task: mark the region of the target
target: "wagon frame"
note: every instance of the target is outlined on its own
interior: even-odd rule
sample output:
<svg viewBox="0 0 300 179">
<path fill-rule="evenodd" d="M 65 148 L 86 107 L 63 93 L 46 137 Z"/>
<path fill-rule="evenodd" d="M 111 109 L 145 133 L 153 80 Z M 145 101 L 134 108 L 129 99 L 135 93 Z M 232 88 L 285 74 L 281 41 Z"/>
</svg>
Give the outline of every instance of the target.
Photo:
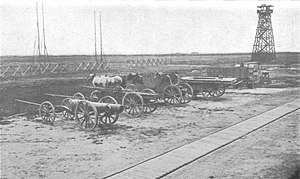
<svg viewBox="0 0 300 179">
<path fill-rule="evenodd" d="M 149 90 L 145 90 L 140 92 L 127 88 L 127 90 L 120 86 L 110 87 L 103 88 L 105 87 L 83 86 L 82 87 L 90 89 L 93 89 L 89 97 L 91 101 L 99 101 L 104 102 L 109 101 L 114 103 L 115 104 L 122 104 L 124 107 L 124 112 L 127 116 L 132 117 L 138 117 L 142 115 L 144 113 L 149 113 L 153 112 L 157 109 L 158 105 L 157 102 L 158 96 L 159 95 L 154 92 Z"/>
<path fill-rule="evenodd" d="M 236 84 L 238 82 L 236 78 L 228 78 L 208 77 L 201 77 L 190 76 L 186 77 L 182 77 L 181 80 L 184 82 L 188 83 L 193 89 L 194 93 L 194 97 L 198 97 L 196 96 L 200 94 L 206 99 L 214 99 L 219 97 L 225 94 L 226 89 L 228 86 L 232 86 Z"/>
</svg>

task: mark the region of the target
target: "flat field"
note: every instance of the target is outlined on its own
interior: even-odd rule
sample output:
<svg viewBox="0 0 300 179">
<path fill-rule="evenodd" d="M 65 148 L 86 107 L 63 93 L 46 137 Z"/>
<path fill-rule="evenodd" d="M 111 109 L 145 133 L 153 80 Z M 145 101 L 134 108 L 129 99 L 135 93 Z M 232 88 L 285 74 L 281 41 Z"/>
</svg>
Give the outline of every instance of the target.
<svg viewBox="0 0 300 179">
<path fill-rule="evenodd" d="M 20 80 L 1 82 L 1 104 L 2 116 L 0 121 L 1 137 L 1 178 L 101 178 L 145 160 L 191 142 L 235 123 L 242 121 L 295 99 L 299 98 L 299 63 L 298 56 L 292 56 L 293 66 L 288 68 L 279 68 L 278 64 L 264 64 L 269 69 L 272 83 L 263 85 L 255 89 L 228 89 L 223 96 L 215 100 L 206 100 L 200 97 L 185 105 L 175 106 L 168 106 L 161 104 L 155 112 L 136 118 L 130 118 L 122 114 L 116 124 L 110 128 L 97 127 L 94 132 L 87 132 L 80 130 L 76 122 L 72 120 L 62 120 L 61 116 L 51 125 L 43 123 L 41 119 L 36 116 L 36 107 L 21 105 L 15 102 L 14 98 L 19 98 L 37 102 L 48 100 L 58 105 L 63 99 L 47 97 L 43 93 L 52 93 L 73 95 L 76 91 L 88 96 L 92 91 L 79 86 L 90 84 L 86 79 L 79 77 L 62 77 Z M 298 160 L 290 156 L 296 156 L 299 145 L 296 130 L 299 125 L 295 117 L 296 113 L 290 123 L 296 124 L 288 134 L 276 135 L 276 139 L 270 135 L 267 140 L 276 141 L 285 146 L 280 148 L 272 142 L 267 146 L 275 157 L 268 157 L 268 162 L 262 166 L 257 164 L 259 158 L 262 154 L 259 142 L 254 142 L 250 152 L 239 152 L 239 147 L 235 148 L 233 152 L 222 158 L 218 153 L 219 161 L 218 166 L 234 161 L 236 171 L 232 172 L 228 166 L 214 173 L 214 178 L 245 178 L 250 177 L 275 178 L 279 176 L 287 177 L 292 176 L 296 170 Z M 242 162 L 251 157 L 256 158 L 256 162 L 246 164 L 254 169 L 255 174 L 245 172 L 245 168 L 238 167 L 237 162 Z M 5 115 L 22 111 L 27 112 L 27 116 L 6 118 Z M 203 162 L 200 166 L 208 171 L 213 171 L 213 162 L 207 161 L 209 165 Z M 188 64 L 185 69 L 178 68 L 188 74 L 191 70 L 199 68 L 192 64 Z M 203 64 L 212 62 L 206 65 L 215 65 L 218 60 L 212 60 L 215 56 L 208 60 L 203 60 Z M 263 137 L 268 136 L 264 133 L 257 134 L 257 138 Z M 284 145 L 287 137 L 292 145 Z M 233 64 L 238 62 L 234 58 L 230 60 Z M 180 178 L 180 174 L 175 173 L 174 178 Z M 213 176 L 209 173 L 203 173 L 208 177 Z M 222 62 L 227 61 L 225 57 L 220 56 L 224 61 L 220 60 Z M 183 59 L 188 57 L 181 56 L 177 58 Z M 170 68 L 177 67 L 176 65 L 170 65 Z M 234 152 L 241 155 L 235 157 Z M 240 151 L 247 150 L 242 147 Z M 197 176 L 196 172 L 192 177 Z"/>
</svg>

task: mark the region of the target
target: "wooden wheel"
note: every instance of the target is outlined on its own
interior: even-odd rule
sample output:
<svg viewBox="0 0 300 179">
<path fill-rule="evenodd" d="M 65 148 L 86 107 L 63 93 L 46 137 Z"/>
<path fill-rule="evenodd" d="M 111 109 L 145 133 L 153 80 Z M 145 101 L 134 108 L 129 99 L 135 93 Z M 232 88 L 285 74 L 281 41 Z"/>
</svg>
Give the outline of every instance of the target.
<svg viewBox="0 0 300 179">
<path fill-rule="evenodd" d="M 122 100 L 122 105 L 124 106 L 124 110 L 125 114 L 129 116 L 130 117 L 138 117 L 142 114 L 143 110 L 143 99 L 141 95 L 135 92 L 129 92 L 127 93 L 126 93 Z"/>
<path fill-rule="evenodd" d="M 107 125 L 108 125 L 108 126 L 116 123 L 118 119 L 119 115 L 119 114 L 114 112 L 112 113 L 104 113 L 104 115 L 100 116 L 100 120 L 102 124 Z"/>
<path fill-rule="evenodd" d="M 220 86 L 219 84 L 216 90 L 216 94 L 218 98 L 219 97 L 222 96 L 225 92 L 225 85 L 224 84 L 220 84 Z"/>
<path fill-rule="evenodd" d="M 100 115 L 100 122 L 101 120 L 102 124 L 107 125 L 111 125 L 117 122 L 117 121 L 119 117 L 119 113 L 111 112 L 106 113 L 108 112 L 104 113 L 101 117 Z M 116 100 L 116 99 L 112 98 L 114 97 L 109 96 L 106 96 L 102 97 L 99 101 L 99 103 L 105 103 L 114 104 L 118 104 Z"/>
<path fill-rule="evenodd" d="M 137 93 L 138 90 L 134 84 L 126 84 L 126 85 L 125 89 L 131 91 L 136 91 Z"/>
<path fill-rule="evenodd" d="M 89 97 L 91 101 L 96 102 L 97 100 L 98 102 L 101 97 L 101 93 L 97 90 L 94 90 L 90 95 L 90 97 Z"/>
<path fill-rule="evenodd" d="M 97 110 L 94 105 L 91 104 L 87 101 L 80 101 L 76 107 L 75 112 L 75 117 L 79 124 L 80 128 L 85 130 L 90 131 L 94 129 L 97 125 L 98 121 L 97 114 Z"/>
<path fill-rule="evenodd" d="M 70 98 L 65 98 L 62 102 L 62 104 L 60 105 L 67 107 L 71 112 L 72 110 L 72 106 L 70 102 L 72 99 Z M 62 110 L 62 113 L 64 117 L 64 119 L 70 120 L 74 119 L 74 114 L 69 113 L 69 112 L 64 110 L 63 112 Z"/>
<path fill-rule="evenodd" d="M 189 103 L 192 99 L 194 96 L 194 91 L 192 87 L 187 83 L 179 83 L 179 85 L 178 85 L 180 89 L 180 90 L 182 93 L 182 99 L 181 103 L 186 104 L 184 103 Z"/>
<path fill-rule="evenodd" d="M 145 97 L 143 98 L 144 100 L 143 112 L 147 113 L 154 112 L 158 107 L 157 101 L 158 103 L 158 101 L 156 97 L 155 96 L 153 97 Z M 156 93 L 151 89 L 147 88 L 145 89 L 144 89 L 140 92 L 154 94 Z"/>
<path fill-rule="evenodd" d="M 99 101 L 99 103 L 105 103 L 114 104 L 118 104 L 116 100 L 117 99 L 112 98 L 114 97 L 109 96 L 106 96 L 102 97 Z"/>
<path fill-rule="evenodd" d="M 47 101 L 45 101 L 40 105 L 39 110 L 39 116 L 46 122 L 48 122 L 53 123 L 55 120 L 56 115 L 54 106 L 53 106 L 51 102 Z"/>
<path fill-rule="evenodd" d="M 215 89 L 211 86 L 202 86 L 201 88 L 201 92 L 204 98 L 207 99 L 211 99 L 216 97 L 216 94 Z"/>
<path fill-rule="evenodd" d="M 85 98 L 83 94 L 78 92 L 79 93 L 75 93 L 73 97 L 75 99 L 85 100 Z"/>
<path fill-rule="evenodd" d="M 180 104 L 182 100 L 182 94 L 180 90 L 177 86 L 173 85 L 171 85 L 167 86 L 164 90 L 164 99 L 165 103 L 174 105 L 176 104 Z"/>
</svg>

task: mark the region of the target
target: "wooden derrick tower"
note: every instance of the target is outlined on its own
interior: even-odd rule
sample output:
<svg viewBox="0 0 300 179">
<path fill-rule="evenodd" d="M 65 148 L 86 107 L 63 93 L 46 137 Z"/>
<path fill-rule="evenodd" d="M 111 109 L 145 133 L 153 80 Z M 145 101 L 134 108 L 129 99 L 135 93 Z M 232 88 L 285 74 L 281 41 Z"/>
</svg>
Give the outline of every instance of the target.
<svg viewBox="0 0 300 179">
<path fill-rule="evenodd" d="M 273 6 L 271 5 L 262 4 L 261 6 L 257 6 L 257 11 L 259 18 L 256 33 L 255 39 L 252 52 L 251 61 L 256 61 L 260 62 L 265 61 L 269 61 L 276 60 L 276 58 L 275 45 L 273 32 L 271 18 L 271 13 L 273 13 Z"/>
</svg>

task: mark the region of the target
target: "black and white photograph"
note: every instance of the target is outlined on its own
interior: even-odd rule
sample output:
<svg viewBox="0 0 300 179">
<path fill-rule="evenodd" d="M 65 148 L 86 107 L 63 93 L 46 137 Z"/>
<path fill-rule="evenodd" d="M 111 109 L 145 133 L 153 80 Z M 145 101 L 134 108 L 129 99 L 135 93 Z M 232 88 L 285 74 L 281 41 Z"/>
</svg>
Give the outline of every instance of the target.
<svg viewBox="0 0 300 179">
<path fill-rule="evenodd" d="M 204 0 L 1 0 L 0 8 L 0 179 L 7 179 L 150 179 L 162 178 L 167 179 L 300 179 L 300 116 L 300 0 L 249 1 L 227 0 L 210 1 Z"/>
</svg>

